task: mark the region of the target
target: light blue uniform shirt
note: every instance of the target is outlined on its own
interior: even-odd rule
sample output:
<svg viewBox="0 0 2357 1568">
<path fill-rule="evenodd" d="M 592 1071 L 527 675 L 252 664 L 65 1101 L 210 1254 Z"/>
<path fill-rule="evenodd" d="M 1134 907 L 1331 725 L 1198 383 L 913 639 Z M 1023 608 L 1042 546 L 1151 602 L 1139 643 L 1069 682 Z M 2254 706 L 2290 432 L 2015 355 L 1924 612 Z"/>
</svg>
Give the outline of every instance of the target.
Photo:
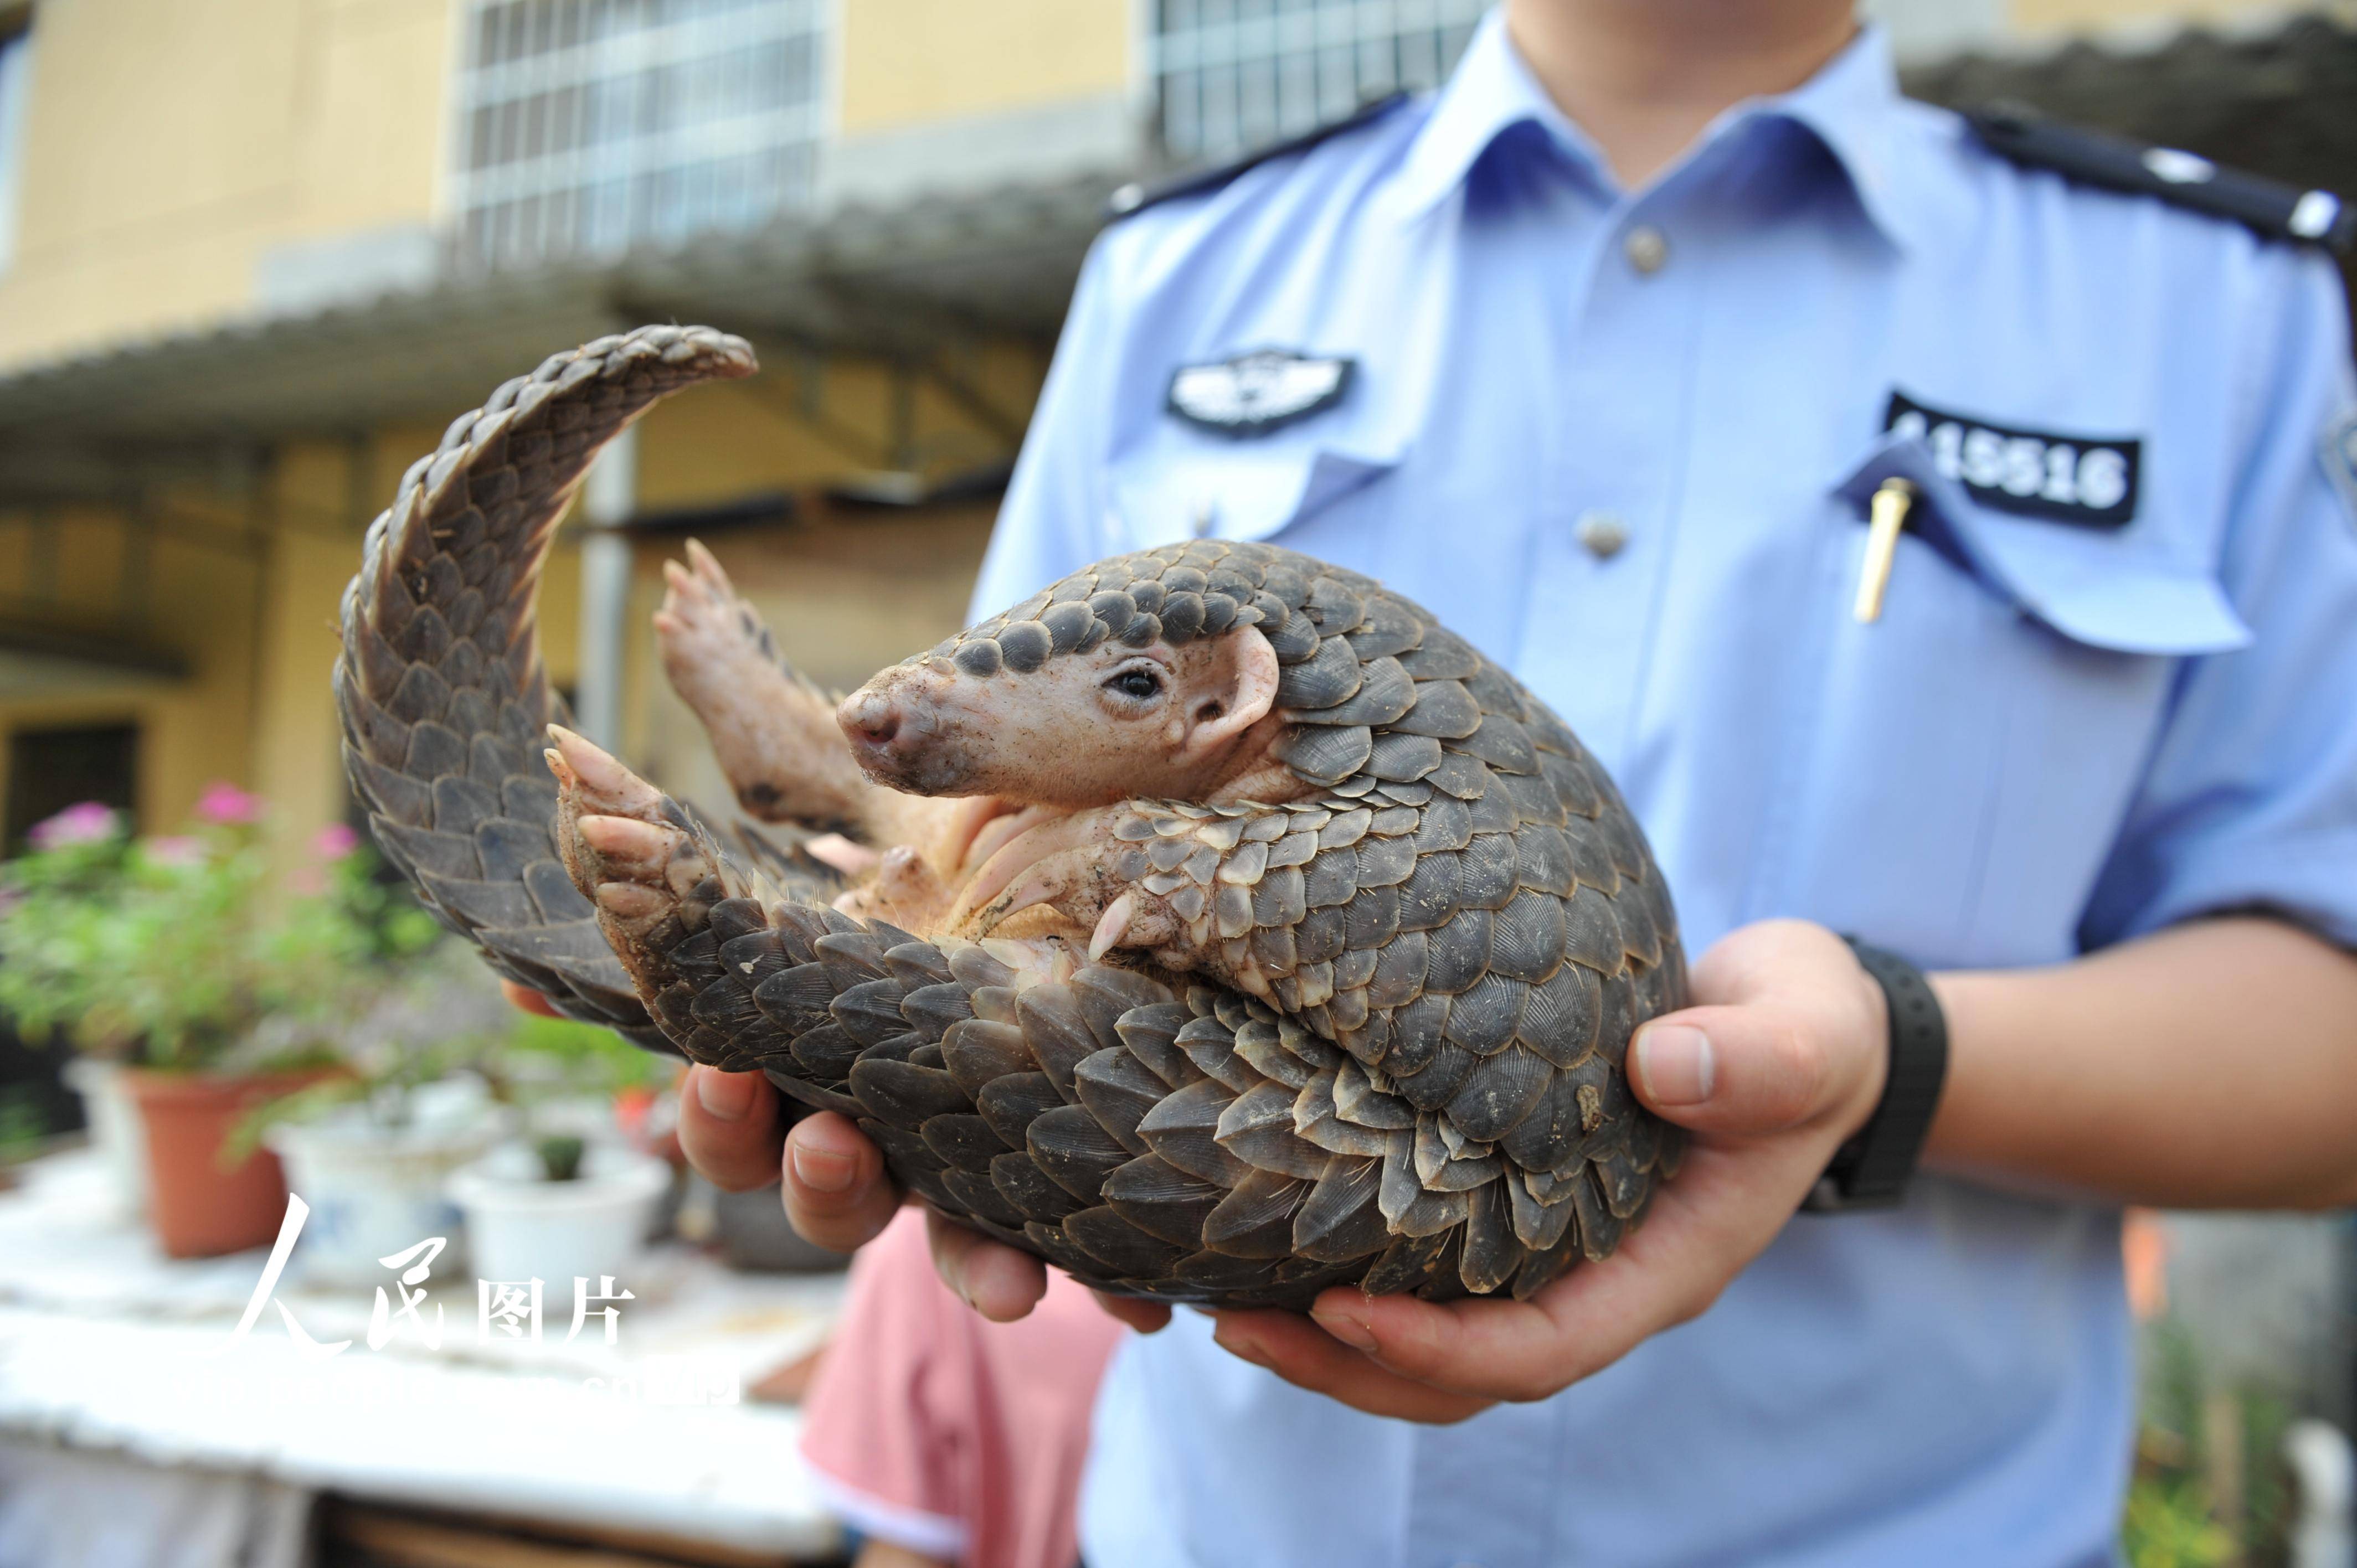
<svg viewBox="0 0 2357 1568">
<path fill-rule="evenodd" d="M 1620 780 L 1667 873 L 1691 952 L 1744 921 L 1794 915 L 1868 937 L 1932 968 L 2048 964 L 2214 908 L 2264 905 L 2357 943 L 2357 531 L 2319 457 L 2319 437 L 2353 402 L 2343 300 L 2324 261 L 2216 220 L 2000 162 L 1948 113 L 1900 100 L 1884 39 L 1868 30 L 1800 91 L 1731 109 L 1677 167 L 1628 193 L 1534 82 L 1493 15 L 1439 96 L 1114 226 L 1091 255 L 977 593 L 988 612 L 1099 556 L 1189 536 L 1270 539 L 1383 578 L 1511 667 L 1566 718 Z M 1799 1219 L 1706 1314 L 1556 1397 L 1435 1429 L 1363 1416 L 1224 1355 L 1199 1314 L 1124 1347 L 1103 1391 L 1082 1523 L 1095 1568 L 1766 1563 L 2046 1565 L 2108 1560 L 2130 1451 L 2133 1391 L 2115 1208 L 2025 1199 L 1928 1175 L 1901 1212 Z M 1174 371 L 1269 346 L 1356 361 L 1336 404 L 1254 440 L 1211 434 L 1165 408 Z M 1852 619 L 1867 492 L 1894 472 L 1923 487 L 1878 625 Z M 2112 529 L 2004 510 L 2007 493 L 2118 504 L 2129 440 L 2137 442 L 2133 520 Z M 2266 1044 L 2222 1038 L 2216 1093 Z M 1894 391 L 1943 414 L 1887 430 Z M 1616 553 L 1587 548 L 1607 517 L 1626 532 Z"/>
</svg>

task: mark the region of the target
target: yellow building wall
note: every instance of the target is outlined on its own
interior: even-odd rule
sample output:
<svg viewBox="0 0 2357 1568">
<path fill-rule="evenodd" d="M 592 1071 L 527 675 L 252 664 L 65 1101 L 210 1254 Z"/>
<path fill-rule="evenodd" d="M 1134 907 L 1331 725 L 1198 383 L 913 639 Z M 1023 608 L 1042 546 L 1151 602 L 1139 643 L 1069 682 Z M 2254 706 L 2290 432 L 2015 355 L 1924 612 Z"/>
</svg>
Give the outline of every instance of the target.
<svg viewBox="0 0 2357 1568">
<path fill-rule="evenodd" d="M 1134 11 L 1126 0 L 1026 0 L 1020 4 L 975 4 L 974 0 L 843 0 L 840 60 L 840 129 L 853 134 L 928 121 L 979 114 L 1122 91 L 1129 80 Z"/>
<path fill-rule="evenodd" d="M 452 0 L 76 0 L 38 5 L 20 190 L 17 256 L 0 280 L 0 369 L 163 331 L 205 327 L 249 307 L 256 263 L 269 248 L 290 241 L 432 220 L 443 140 Z"/>
<path fill-rule="evenodd" d="M 462 0 L 50 0 L 38 7 L 15 260 L 0 277 L 0 371 L 218 325 L 253 307 L 257 266 L 278 246 L 436 221 Z M 138 812 L 142 832 L 173 830 L 209 782 L 224 779 L 269 798 L 289 854 L 345 809 L 336 724 L 327 692 L 340 591 L 359 561 L 361 527 L 438 428 L 376 432 L 357 489 L 352 453 L 337 444 L 281 448 L 263 502 L 194 492 L 163 499 L 149 637 L 188 661 L 186 680 L 97 675 L 67 692 L 0 692 L 0 738 L 27 728 L 119 722 L 140 726 Z M 799 492 L 902 462 L 937 476 L 1006 456 L 1007 440 L 928 382 L 909 395 L 905 446 L 895 442 L 902 396 L 885 365 L 830 361 L 813 389 L 791 356 L 776 356 L 759 384 L 706 390 L 658 410 L 640 444 L 640 504 L 652 510 L 726 501 L 763 489 Z M 842 129 L 861 132 L 1120 91 L 1129 71 L 1131 8 L 1114 0 L 1033 0 L 988 7 L 921 0 L 845 0 L 835 56 Z M 824 680 L 850 681 L 954 628 L 987 530 L 987 507 L 943 520 L 891 517 L 723 537 L 780 617 L 786 645 Z M 629 634 L 626 739 L 661 770 L 694 772 L 705 752 L 660 680 L 646 619 L 660 596 L 661 543 L 643 544 Z M 67 585 L 61 607 L 91 625 L 107 624 L 120 573 L 122 519 L 87 510 L 52 518 Z M 1045 366 L 1037 345 L 950 345 L 943 352 L 1007 421 L 1027 415 Z M 544 643 L 555 681 L 569 686 L 577 662 L 578 564 L 568 527 L 543 585 Z M 32 574 L 24 520 L 0 517 L 0 595 L 22 592 Z"/>
</svg>

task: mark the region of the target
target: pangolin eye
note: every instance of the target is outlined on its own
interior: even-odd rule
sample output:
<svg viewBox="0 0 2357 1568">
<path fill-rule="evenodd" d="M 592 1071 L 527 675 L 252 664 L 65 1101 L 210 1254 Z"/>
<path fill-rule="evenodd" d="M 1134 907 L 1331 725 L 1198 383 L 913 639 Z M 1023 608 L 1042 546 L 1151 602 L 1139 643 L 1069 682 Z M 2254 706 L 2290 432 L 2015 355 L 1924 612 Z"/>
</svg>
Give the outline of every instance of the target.
<svg viewBox="0 0 2357 1568">
<path fill-rule="evenodd" d="M 1107 688 L 1125 697 L 1137 701 L 1148 700 L 1159 693 L 1163 684 L 1158 674 L 1150 668 L 1135 666 L 1117 672 L 1105 682 Z"/>
</svg>

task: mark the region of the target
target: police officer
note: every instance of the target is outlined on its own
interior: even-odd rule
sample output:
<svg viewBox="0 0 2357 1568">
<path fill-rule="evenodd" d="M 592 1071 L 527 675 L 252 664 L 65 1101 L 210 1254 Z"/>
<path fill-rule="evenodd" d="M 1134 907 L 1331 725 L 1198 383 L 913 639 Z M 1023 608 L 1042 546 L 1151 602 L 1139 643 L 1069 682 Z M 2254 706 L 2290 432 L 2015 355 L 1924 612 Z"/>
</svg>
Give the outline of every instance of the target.
<svg viewBox="0 0 2357 1568">
<path fill-rule="evenodd" d="M 1997 116 L 1976 124 L 1900 98 L 1886 41 L 1838 0 L 1507 0 L 1442 91 L 1177 189 L 1135 194 L 1091 255 L 976 596 L 990 611 L 1097 557 L 1200 534 L 1276 541 L 1383 577 L 1516 670 L 1608 764 L 1645 823 L 1696 950 L 1695 1007 L 1650 1025 L 1631 1053 L 1639 1094 L 1697 1137 L 1685 1169 L 1618 1255 L 1522 1304 L 1327 1295 L 1313 1316 L 1183 1314 L 1119 1356 L 1100 1407 L 1082 1543 L 1099 1565 L 2107 1563 L 2131 1446 L 2133 1380 L 2117 1243 L 2120 1205 L 2322 1206 L 2357 1198 L 2357 409 L 2339 282 L 2311 243 L 2350 228 L 2330 196 L 2273 190 L 2193 159 Z M 785 1197 L 806 1234 L 846 1247 L 874 1233 L 893 1204 L 874 1151 L 837 1118 L 795 1129 Z M 698 1073 L 683 1137 L 717 1180 L 748 1186 L 778 1171 L 779 1112 L 759 1076 Z M 1036 1261 L 943 1228 L 942 1273 L 988 1316 L 1018 1316 L 1041 1289 Z"/>
</svg>

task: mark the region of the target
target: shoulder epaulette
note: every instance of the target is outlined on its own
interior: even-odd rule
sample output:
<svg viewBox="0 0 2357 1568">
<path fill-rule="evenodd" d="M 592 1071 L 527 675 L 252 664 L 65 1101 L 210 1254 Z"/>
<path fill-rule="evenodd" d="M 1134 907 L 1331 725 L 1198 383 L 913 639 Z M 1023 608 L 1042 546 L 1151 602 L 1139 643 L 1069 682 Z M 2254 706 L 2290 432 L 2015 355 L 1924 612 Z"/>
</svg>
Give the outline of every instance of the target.
<svg viewBox="0 0 2357 1568">
<path fill-rule="evenodd" d="M 2309 189 L 2217 165 L 2199 155 L 2058 123 L 2021 106 L 1999 103 L 1964 110 L 1964 118 L 1979 140 L 1993 152 L 2018 165 L 2052 170 L 2072 180 L 2114 190 L 2152 196 L 2169 203 L 2242 223 L 2265 237 L 2316 245 L 2344 254 L 2357 244 L 2357 210 L 2330 191 Z"/>
<path fill-rule="evenodd" d="M 1219 189 L 1252 169 L 1275 159 L 1307 151 L 1336 136 L 1372 123 L 1405 102 L 1411 94 L 1399 91 L 1371 101 L 1346 117 L 1287 139 L 1260 148 L 1227 164 L 1179 171 L 1150 181 L 1135 181 L 1121 186 L 1107 198 L 1103 213 L 1108 221 L 1125 218 L 1164 202 Z"/>
</svg>

